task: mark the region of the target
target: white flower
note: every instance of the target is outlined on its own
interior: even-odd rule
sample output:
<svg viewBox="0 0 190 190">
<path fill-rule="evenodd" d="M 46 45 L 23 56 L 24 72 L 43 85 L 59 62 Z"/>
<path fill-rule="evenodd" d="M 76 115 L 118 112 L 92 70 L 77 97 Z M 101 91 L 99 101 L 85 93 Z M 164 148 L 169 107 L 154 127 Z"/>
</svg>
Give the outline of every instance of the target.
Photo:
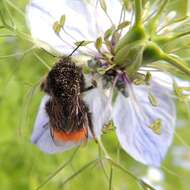
<svg viewBox="0 0 190 190">
<path fill-rule="evenodd" d="M 153 187 L 157 190 L 164 190 L 163 185 L 162 187 L 162 182 L 163 182 L 165 177 L 164 174 L 161 169 L 153 167 L 149 167 L 145 176 L 142 176 L 142 178 L 145 182 Z"/>
<path fill-rule="evenodd" d="M 182 168 L 186 170 L 190 170 L 190 150 L 188 148 L 181 146 L 175 146 L 175 148 L 174 146 L 172 150 L 173 158 L 173 163 L 174 165 Z"/>
<path fill-rule="evenodd" d="M 151 73 L 152 79 L 149 86 L 145 84 L 139 85 L 132 84 L 128 79 L 124 77 L 123 81 L 128 91 L 128 97 L 119 91 L 114 104 L 110 100 L 111 88 L 103 89 L 101 79 L 96 88 L 84 93 L 83 99 L 87 104 L 92 114 L 92 120 L 97 138 L 101 135 L 103 126 L 112 119 L 115 125 L 118 138 L 123 149 L 136 160 L 149 165 L 159 166 L 172 142 L 176 118 L 175 106 L 172 99 L 173 79 L 165 74 L 156 71 Z M 122 4 L 120 0 L 106 0 L 107 9 L 106 13 L 100 6 L 99 1 L 81 0 L 32 0 L 27 9 L 28 20 L 33 38 L 40 42 L 40 46 L 49 50 L 53 50 L 63 55 L 69 55 L 75 47 L 75 42 L 80 41 L 96 41 L 99 36 L 103 37 L 105 31 L 113 26 L 113 24 L 118 25 L 121 16 Z M 80 144 L 75 142 L 65 142 L 60 145 L 55 145 L 50 134 L 49 119 L 44 107 L 49 98 L 45 96 L 42 101 L 36 121 L 32 136 L 32 142 L 36 144 L 42 151 L 49 153 L 61 152 Z M 78 55 L 88 55 L 93 59 L 99 56 L 99 53 L 92 43 L 88 45 L 80 48 L 76 53 Z M 66 21 L 63 29 L 57 35 L 53 29 L 53 25 L 60 19 L 62 15 L 65 15 Z M 130 19 L 130 14 L 126 12 L 126 18 Z M 157 102 L 152 106 L 150 99 Z"/>
</svg>

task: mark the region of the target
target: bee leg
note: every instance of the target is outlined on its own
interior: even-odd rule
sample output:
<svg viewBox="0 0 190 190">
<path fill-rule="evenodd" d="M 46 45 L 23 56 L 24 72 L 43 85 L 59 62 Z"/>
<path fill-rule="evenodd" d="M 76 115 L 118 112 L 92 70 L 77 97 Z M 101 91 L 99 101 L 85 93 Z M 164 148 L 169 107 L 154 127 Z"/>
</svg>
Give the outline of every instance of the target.
<svg viewBox="0 0 190 190">
<path fill-rule="evenodd" d="M 94 89 L 94 86 L 90 86 L 86 88 L 85 87 L 84 92 Z"/>
<path fill-rule="evenodd" d="M 45 76 L 41 83 L 40 87 L 42 91 L 43 91 L 48 94 L 50 94 L 50 90 L 48 86 L 47 77 L 48 76 Z"/>
<path fill-rule="evenodd" d="M 92 87 L 93 85 L 95 89 L 97 87 L 97 83 L 95 79 L 91 79 L 93 80 L 91 81 Z"/>
<path fill-rule="evenodd" d="M 88 130 L 86 130 L 86 134 L 85 135 L 86 137 L 84 141 L 83 140 L 83 145 L 86 146 L 88 142 Z"/>
<path fill-rule="evenodd" d="M 88 91 L 93 89 L 97 87 L 97 83 L 93 78 L 91 82 L 92 85 L 84 89 L 84 91 Z"/>
<path fill-rule="evenodd" d="M 55 143 L 54 139 L 54 135 L 53 130 L 50 126 L 50 134 L 53 141 Z"/>
</svg>

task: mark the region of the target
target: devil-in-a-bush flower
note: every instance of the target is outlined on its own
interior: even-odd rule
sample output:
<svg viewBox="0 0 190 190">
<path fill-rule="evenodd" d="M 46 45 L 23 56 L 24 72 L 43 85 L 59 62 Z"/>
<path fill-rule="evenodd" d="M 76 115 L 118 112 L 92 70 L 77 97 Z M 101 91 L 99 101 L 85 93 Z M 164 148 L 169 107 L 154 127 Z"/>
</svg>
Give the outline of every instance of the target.
<svg viewBox="0 0 190 190">
<path fill-rule="evenodd" d="M 171 35 L 167 35 L 164 25 L 168 26 L 161 17 L 167 1 L 163 1 L 153 14 L 147 15 L 146 6 L 142 12 L 142 0 L 134 0 L 134 10 L 129 9 L 127 1 L 111 0 L 92 0 L 87 1 L 81 0 L 32 0 L 27 7 L 27 16 L 32 35 L 40 47 L 57 54 L 62 55 L 60 59 L 53 67 L 42 84 L 42 89 L 46 94 L 42 99 L 32 136 L 32 142 L 38 146 L 41 150 L 47 153 L 55 153 L 65 151 L 81 144 L 88 140 L 98 140 L 106 129 L 106 124 L 113 123 L 115 131 L 121 146 L 126 152 L 136 160 L 147 165 L 159 166 L 164 158 L 172 142 L 176 120 L 176 114 L 174 98 L 179 96 L 187 97 L 189 93 L 188 83 L 175 78 L 174 73 L 190 76 L 190 69 L 177 54 L 171 54 L 172 51 L 164 47 L 167 42 L 173 40 L 177 37 L 186 36 L 185 32 L 181 30 L 181 36 L 174 31 Z M 177 25 L 183 24 L 180 20 Z M 72 56 L 69 55 L 75 50 Z"/>
</svg>

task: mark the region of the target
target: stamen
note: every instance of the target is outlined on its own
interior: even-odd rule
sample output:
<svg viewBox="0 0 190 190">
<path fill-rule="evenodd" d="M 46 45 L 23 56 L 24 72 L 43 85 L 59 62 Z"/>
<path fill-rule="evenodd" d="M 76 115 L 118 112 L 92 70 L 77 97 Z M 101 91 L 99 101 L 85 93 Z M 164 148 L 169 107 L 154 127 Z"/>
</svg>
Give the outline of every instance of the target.
<svg viewBox="0 0 190 190">
<path fill-rule="evenodd" d="M 124 15 L 125 13 L 125 6 L 123 1 L 122 9 L 121 10 L 120 17 L 118 25 L 121 24 L 122 21 L 125 21 L 123 20 L 124 18 L 122 17 L 126 15 Z"/>
<path fill-rule="evenodd" d="M 77 42 L 77 39 L 72 36 L 71 34 L 66 31 L 64 27 L 65 23 L 65 15 L 62 15 L 59 21 L 56 21 L 53 25 L 53 29 L 55 33 L 59 38 L 61 40 L 68 45 L 74 48 L 75 47 L 67 42 L 68 41 L 63 40 L 62 36 L 61 36 L 63 32 L 63 36 L 65 34 L 70 37 L 73 41 Z M 89 52 L 93 52 L 93 54 L 91 56 L 96 53 L 95 51 L 88 47 L 85 48 L 91 51 Z M 76 31 L 82 36 L 83 36 L 84 40 L 85 38 L 85 37 L 80 31 Z M 80 49 L 79 52 L 80 52 L 84 54 L 85 53 L 86 55 L 86 53 L 81 51 Z M 89 53 L 88 53 L 89 55 L 91 54 Z"/>
<path fill-rule="evenodd" d="M 161 135 L 162 123 L 161 119 L 158 119 L 150 125 L 149 128 L 151 128 L 155 134 L 160 135 Z"/>
<path fill-rule="evenodd" d="M 99 0 L 100 5 L 104 12 L 108 18 L 111 24 L 114 25 L 114 23 L 109 15 L 107 11 L 107 6 L 105 0 Z"/>
<path fill-rule="evenodd" d="M 158 106 L 158 102 L 155 96 L 153 95 L 151 91 L 149 91 L 148 94 L 148 98 L 152 106 L 157 107 Z"/>
</svg>

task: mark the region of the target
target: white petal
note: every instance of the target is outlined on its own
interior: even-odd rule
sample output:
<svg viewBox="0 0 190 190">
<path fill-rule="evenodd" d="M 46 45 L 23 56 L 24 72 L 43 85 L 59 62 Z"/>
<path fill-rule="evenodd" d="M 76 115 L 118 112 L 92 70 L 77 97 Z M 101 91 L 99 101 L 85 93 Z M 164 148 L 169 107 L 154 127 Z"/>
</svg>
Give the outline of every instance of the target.
<svg viewBox="0 0 190 190">
<path fill-rule="evenodd" d="M 99 2 L 97 5 L 97 1 L 88 1 L 88 3 L 83 0 L 32 0 L 30 4 L 27 7 L 27 15 L 28 21 L 33 37 L 38 40 L 46 44 L 53 48 L 60 53 L 65 54 L 69 54 L 73 51 L 74 43 L 77 41 L 85 40 L 94 41 L 106 31 L 112 25 L 108 17 L 105 13 L 100 7 Z M 106 0 L 107 7 L 107 11 L 115 25 L 119 23 L 120 14 L 122 7 L 120 1 L 116 0 Z M 62 15 L 66 15 L 66 20 L 64 28 L 66 32 L 62 31 L 60 33 L 62 40 L 57 36 L 53 30 L 53 24 L 60 19 Z M 85 51 L 91 51 L 95 50 L 93 45 L 89 45 L 92 47 L 85 48 Z"/>
<path fill-rule="evenodd" d="M 157 99 L 159 106 L 155 107 L 150 104 L 148 97 L 148 90 L 147 86 L 133 86 L 133 88 L 136 100 L 131 95 L 127 98 L 120 94 L 119 94 L 117 98 L 114 106 L 113 117 L 114 122 L 116 126 L 116 130 L 121 146 L 136 160 L 148 165 L 159 166 L 161 162 L 164 158 L 169 146 L 172 142 L 175 124 L 176 116 L 175 107 L 173 102 L 171 98 L 171 90 L 157 83 L 152 81 L 151 88 L 151 92 Z M 156 134 L 149 126 L 154 123 L 157 119 L 161 119 L 161 134 Z"/>
<path fill-rule="evenodd" d="M 51 154 L 68 150 L 74 147 L 79 145 L 79 143 L 69 142 L 62 143 L 59 146 L 55 144 L 52 138 L 50 133 L 49 120 L 48 116 L 45 110 L 45 105 L 48 100 L 49 100 L 49 96 L 44 96 L 42 100 L 36 120 L 32 135 L 31 139 L 32 143 L 36 144 L 41 151 Z"/>
<path fill-rule="evenodd" d="M 102 131 L 102 129 L 106 123 L 110 120 L 111 116 L 111 106 L 109 103 L 108 99 L 105 95 L 102 89 L 98 88 L 96 88 L 87 92 L 86 93 L 83 99 L 86 103 L 88 106 L 91 113 L 93 126 L 96 137 L 98 137 L 101 135 Z"/>
<path fill-rule="evenodd" d="M 190 87 L 190 81 L 183 80 L 179 78 L 172 76 L 170 76 L 162 72 L 154 72 L 156 73 L 152 73 L 152 77 L 153 76 L 155 81 L 156 81 L 163 86 L 163 85 L 168 88 L 172 90 L 173 88 L 173 84 L 174 82 L 178 85 L 176 86 L 183 87 Z"/>
<path fill-rule="evenodd" d="M 170 89 L 172 91 L 174 87 L 174 83 L 178 86 L 176 87 L 181 87 L 190 88 L 190 81 L 180 79 L 180 78 L 172 76 L 170 73 L 170 76 L 168 72 L 168 74 L 155 70 L 157 69 L 152 69 L 150 69 L 154 71 L 151 71 L 151 73 L 152 76 L 156 82 L 166 88 Z M 189 90 L 183 90 L 183 94 L 185 95 L 189 95 L 190 94 Z M 143 66 L 143 72 L 140 73 L 145 74 L 146 74 L 146 72 L 144 72 L 149 70 L 149 68 L 144 68 Z"/>
<path fill-rule="evenodd" d="M 49 96 L 44 96 L 42 99 L 39 109 L 36 119 L 35 124 L 32 135 L 31 139 L 32 143 L 36 143 L 38 140 L 43 134 L 49 121 L 48 115 L 46 114 L 45 107 L 46 102 L 49 100 Z"/>
</svg>

